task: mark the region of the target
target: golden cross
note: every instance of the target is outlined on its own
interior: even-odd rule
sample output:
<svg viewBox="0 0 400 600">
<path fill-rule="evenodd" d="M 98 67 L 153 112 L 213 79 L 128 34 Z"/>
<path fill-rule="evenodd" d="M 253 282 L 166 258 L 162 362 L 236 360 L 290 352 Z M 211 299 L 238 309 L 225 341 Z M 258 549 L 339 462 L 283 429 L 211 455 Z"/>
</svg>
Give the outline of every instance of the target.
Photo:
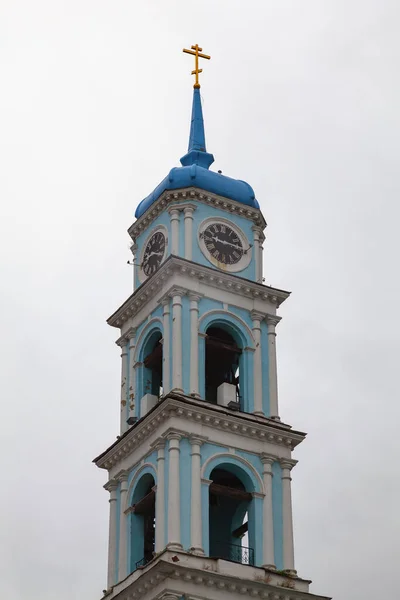
<svg viewBox="0 0 400 600">
<path fill-rule="evenodd" d="M 202 54 L 202 48 L 197 45 L 191 45 L 191 50 L 183 49 L 183 52 L 190 54 L 195 56 L 195 69 L 190 73 L 196 77 L 195 81 L 194 88 L 200 88 L 199 79 L 199 74 L 202 73 L 202 69 L 199 69 L 199 57 L 210 60 L 208 59 L 212 58 L 208 55 Z"/>
</svg>

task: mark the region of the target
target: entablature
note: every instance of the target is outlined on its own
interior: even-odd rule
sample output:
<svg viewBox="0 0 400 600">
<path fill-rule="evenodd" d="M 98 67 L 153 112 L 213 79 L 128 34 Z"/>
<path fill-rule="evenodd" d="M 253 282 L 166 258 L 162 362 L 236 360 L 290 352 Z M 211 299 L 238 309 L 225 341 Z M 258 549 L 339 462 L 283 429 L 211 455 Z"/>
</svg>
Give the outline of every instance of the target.
<svg viewBox="0 0 400 600">
<path fill-rule="evenodd" d="M 149 300 L 156 297 L 160 294 L 163 296 L 167 288 L 179 288 L 187 292 L 206 293 L 198 287 L 200 283 L 211 289 L 222 291 L 225 295 L 231 292 L 233 304 L 235 299 L 245 298 L 253 300 L 261 304 L 258 308 L 264 309 L 265 314 L 269 313 L 272 306 L 275 310 L 290 296 L 289 292 L 248 280 L 232 274 L 217 271 L 210 267 L 206 266 L 171 255 L 160 267 L 157 272 L 144 283 L 106 320 L 109 325 L 120 328 L 127 321 L 136 315 Z M 229 304 L 229 299 L 225 296 L 226 300 Z"/>
<path fill-rule="evenodd" d="M 165 396 L 149 413 L 135 424 L 111 446 L 93 461 L 100 468 L 109 470 L 121 464 L 124 459 L 134 452 L 136 448 L 149 442 L 149 449 L 155 438 L 167 436 L 168 432 L 175 431 L 177 435 L 191 437 L 206 429 L 219 432 L 217 438 L 210 435 L 209 439 L 217 439 L 221 445 L 231 445 L 242 450 L 245 440 L 252 440 L 252 444 L 257 444 L 261 456 L 265 450 L 263 444 L 276 447 L 276 451 L 267 453 L 272 456 L 276 456 L 276 460 L 290 462 L 290 452 L 305 438 L 306 434 L 292 429 L 289 425 L 268 418 L 247 413 L 234 411 L 180 394 L 170 393 Z M 160 431 L 160 427 L 167 425 L 165 431 Z M 203 432 L 201 437 L 206 437 Z M 279 453 L 278 448 L 283 448 Z"/>
<path fill-rule="evenodd" d="M 186 203 L 195 200 L 210 206 L 218 208 L 230 214 L 234 214 L 245 217 L 253 221 L 255 226 L 260 227 L 262 232 L 266 228 L 267 224 L 260 210 L 256 208 L 252 208 L 234 200 L 224 197 L 209 193 L 199 188 L 191 187 L 177 190 L 168 190 L 163 193 L 139 219 L 134 222 L 128 230 L 130 237 L 135 241 L 138 236 L 146 230 L 159 215 L 165 209 L 175 205 L 178 210 L 186 208 L 179 205 L 183 202 Z"/>
</svg>

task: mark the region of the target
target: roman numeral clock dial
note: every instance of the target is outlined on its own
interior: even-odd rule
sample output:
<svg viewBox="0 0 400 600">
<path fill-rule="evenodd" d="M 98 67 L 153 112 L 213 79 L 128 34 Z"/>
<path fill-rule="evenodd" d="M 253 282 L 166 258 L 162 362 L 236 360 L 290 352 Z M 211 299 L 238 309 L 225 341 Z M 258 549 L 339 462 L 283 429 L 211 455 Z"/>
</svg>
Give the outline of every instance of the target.
<svg viewBox="0 0 400 600">
<path fill-rule="evenodd" d="M 147 277 L 151 276 L 159 267 L 164 258 L 166 249 L 166 237 L 162 231 L 157 231 L 153 233 L 145 246 L 141 263 L 141 267 L 144 274 Z"/>
<path fill-rule="evenodd" d="M 199 243 L 201 249 L 203 253 L 210 262 L 222 270 L 231 271 L 238 271 L 243 269 L 249 264 L 250 256 L 250 247 L 245 235 L 239 228 L 229 222 L 225 222 L 213 220 L 208 220 L 200 226 Z"/>
</svg>

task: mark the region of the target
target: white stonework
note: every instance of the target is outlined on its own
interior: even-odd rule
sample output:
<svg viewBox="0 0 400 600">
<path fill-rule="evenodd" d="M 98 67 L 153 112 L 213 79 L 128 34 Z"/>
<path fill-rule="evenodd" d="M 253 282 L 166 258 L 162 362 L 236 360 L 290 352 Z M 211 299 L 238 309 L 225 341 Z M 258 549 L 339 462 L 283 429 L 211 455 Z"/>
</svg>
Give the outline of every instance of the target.
<svg viewBox="0 0 400 600">
<path fill-rule="evenodd" d="M 179 443 L 182 435 L 174 432 L 170 432 L 167 437 L 169 444 L 169 453 L 168 494 L 169 500 L 168 523 L 168 534 L 169 540 L 167 547 L 174 549 L 181 549 L 180 522 L 180 497 L 179 466 L 180 452 Z"/>
<path fill-rule="evenodd" d="M 108 558 L 108 564 L 107 587 L 110 588 L 116 583 L 116 551 L 117 529 L 118 525 L 117 520 L 117 493 L 118 483 L 115 479 L 111 479 L 104 487 L 110 494 L 109 501 L 110 506 L 109 515 L 109 535 Z"/>
<path fill-rule="evenodd" d="M 268 353 L 269 375 L 269 387 L 270 409 L 271 417 L 279 420 L 278 399 L 277 367 L 276 354 L 276 335 L 275 328 L 281 319 L 282 318 L 270 314 L 267 316 L 268 332 Z"/>
<path fill-rule="evenodd" d="M 179 210 L 181 204 L 189 201 L 194 201 L 199 202 L 208 206 L 214 206 L 226 212 L 227 216 L 231 214 L 236 214 L 244 216 L 252 221 L 256 225 L 265 230 L 266 222 L 260 210 L 246 206 L 239 202 L 220 196 L 214 194 L 210 194 L 197 188 L 192 187 L 173 191 L 166 191 L 160 195 L 159 199 L 151 205 L 151 210 L 145 212 L 127 231 L 134 241 L 142 232 L 146 230 L 165 208 L 169 206 L 172 210 L 175 209 Z"/>
<path fill-rule="evenodd" d="M 110 600 L 165 600 L 171 597 L 175 600 L 181 599 L 190 600 L 242 600 L 246 598 L 255 598 L 259 600 L 331 600 L 327 597 L 309 593 L 310 581 L 294 576 L 278 573 L 271 570 L 233 563 L 223 560 L 193 555 L 177 550 L 172 551 L 167 549 L 148 565 L 134 572 L 122 582 L 116 585 L 106 597 Z"/>
<path fill-rule="evenodd" d="M 127 523 L 127 516 L 121 508 L 120 515 L 119 549 L 119 562 L 118 579 L 121 580 L 125 578 L 128 574 L 127 569 L 127 543 L 128 545 L 127 534 L 128 530 Z M 127 492 L 128 486 L 127 484 L 128 472 L 123 470 L 115 477 L 120 483 L 120 505 L 122 509 L 126 504 Z"/>
<path fill-rule="evenodd" d="M 199 363 L 198 328 L 198 324 L 199 310 L 198 303 L 201 297 L 201 296 L 197 294 L 189 293 L 190 305 L 190 338 L 191 342 L 190 349 L 190 394 L 195 397 L 199 397 L 199 375 L 198 371 Z"/>
</svg>

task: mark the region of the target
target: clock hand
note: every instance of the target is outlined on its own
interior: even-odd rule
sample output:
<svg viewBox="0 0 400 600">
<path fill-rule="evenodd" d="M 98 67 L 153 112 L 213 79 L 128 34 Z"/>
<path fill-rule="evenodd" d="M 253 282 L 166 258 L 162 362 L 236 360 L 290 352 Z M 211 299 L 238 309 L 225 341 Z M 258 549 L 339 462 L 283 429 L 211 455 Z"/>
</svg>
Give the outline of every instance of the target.
<svg viewBox="0 0 400 600">
<path fill-rule="evenodd" d="M 229 245 L 239 250 L 243 250 L 243 248 L 242 247 L 230 242 L 223 240 L 219 239 L 217 236 L 213 236 L 213 239 L 217 242 L 221 243 L 225 245 Z"/>
</svg>

